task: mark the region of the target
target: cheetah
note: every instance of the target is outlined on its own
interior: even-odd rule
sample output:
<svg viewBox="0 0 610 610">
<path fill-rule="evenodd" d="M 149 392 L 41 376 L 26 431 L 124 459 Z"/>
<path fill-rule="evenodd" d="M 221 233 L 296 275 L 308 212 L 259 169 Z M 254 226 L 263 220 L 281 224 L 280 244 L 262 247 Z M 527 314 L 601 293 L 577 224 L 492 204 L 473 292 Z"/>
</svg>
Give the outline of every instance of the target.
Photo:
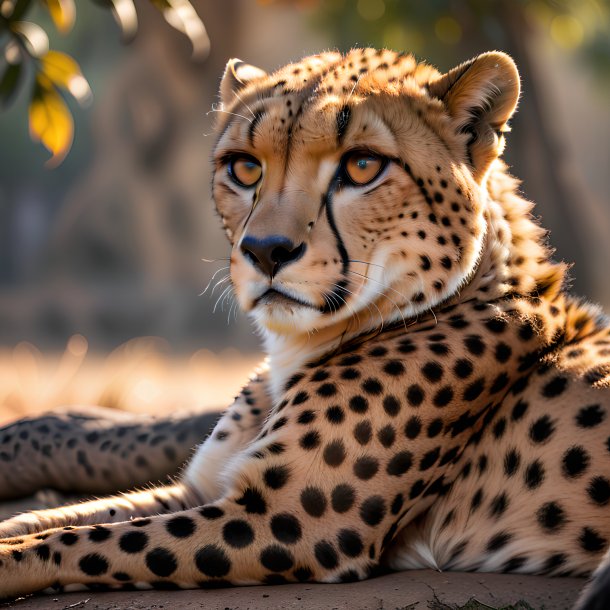
<svg viewBox="0 0 610 610">
<path fill-rule="evenodd" d="M 442 570 L 519 572 L 524 574 L 589 575 L 601 561 L 610 539 L 610 393 L 610 325 L 598 308 L 571 296 L 565 288 L 566 264 L 554 262 L 543 231 L 530 216 L 532 204 L 523 198 L 501 158 L 509 121 L 518 103 L 521 82 L 514 61 L 502 52 L 485 53 L 443 74 L 409 54 L 367 48 L 313 55 L 271 73 L 231 59 L 221 80 L 212 196 L 231 247 L 231 278 L 238 303 L 258 327 L 268 356 L 175 480 L 165 485 L 57 508 L 23 513 L 0 523 L 0 597 L 77 588 L 186 588 L 293 582 L 346 582 L 364 579 L 382 569 L 401 570 L 426 567 Z M 55 476 L 64 461 L 72 479 L 96 479 L 103 464 L 99 443 L 106 442 L 112 469 L 129 471 L 112 445 L 121 431 L 121 422 L 90 433 L 91 448 L 70 453 L 60 443 L 70 436 L 70 421 L 57 428 L 61 457 L 46 469 Z M 36 421 L 14 424 L 3 431 L 10 472 L 28 472 L 11 443 L 44 442 Z M 153 473 L 165 462 L 144 440 L 134 442 Z M 607 593 L 602 569 L 585 607 Z M 172 427 L 150 424 L 150 434 L 162 435 Z M 191 449 L 188 433 L 177 443 Z"/>
</svg>

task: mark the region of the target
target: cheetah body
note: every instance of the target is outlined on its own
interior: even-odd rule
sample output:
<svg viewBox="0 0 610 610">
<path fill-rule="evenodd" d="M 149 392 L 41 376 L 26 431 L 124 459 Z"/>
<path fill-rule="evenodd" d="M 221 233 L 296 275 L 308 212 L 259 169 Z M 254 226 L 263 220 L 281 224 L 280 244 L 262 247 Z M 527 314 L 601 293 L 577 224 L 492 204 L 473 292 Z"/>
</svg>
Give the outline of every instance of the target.
<svg viewBox="0 0 610 610">
<path fill-rule="evenodd" d="M 206 587 L 233 584 L 359 580 L 384 567 L 589 575 L 599 563 L 610 539 L 610 429 L 609 406 L 610 328 L 597 309 L 568 295 L 564 289 L 565 266 L 551 261 L 542 230 L 530 219 L 530 208 L 500 160 L 507 123 L 517 104 L 520 83 L 512 60 L 502 53 L 485 54 L 443 75 L 408 55 L 359 48 L 346 55 L 326 52 L 268 74 L 234 59 L 222 79 L 213 197 L 232 248 L 231 277 L 239 304 L 259 325 L 270 357 L 225 413 L 174 484 L 55 509 L 25 513 L 0 524 L 0 595 L 9 596 L 48 588 L 146 586 Z M 360 183 L 357 177 L 371 166 L 379 171 Z"/>
</svg>

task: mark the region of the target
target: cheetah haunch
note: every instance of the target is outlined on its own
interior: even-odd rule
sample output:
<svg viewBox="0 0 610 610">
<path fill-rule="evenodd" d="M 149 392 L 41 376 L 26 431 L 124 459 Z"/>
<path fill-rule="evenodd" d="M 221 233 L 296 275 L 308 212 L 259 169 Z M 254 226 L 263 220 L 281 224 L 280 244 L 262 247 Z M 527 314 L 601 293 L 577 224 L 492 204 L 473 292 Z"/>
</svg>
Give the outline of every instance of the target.
<svg viewBox="0 0 610 610">
<path fill-rule="evenodd" d="M 232 248 L 231 278 L 239 304 L 258 325 L 269 356 L 265 364 L 225 413 L 174 484 L 65 507 L 22 514 L 0 524 L 0 596 L 13 596 L 52 587 L 55 591 L 81 586 L 196 587 L 304 581 L 336 582 L 364 579 L 380 567 L 496 571 L 547 574 L 590 574 L 599 563 L 610 539 L 610 393 L 610 328 L 597 309 L 572 298 L 563 288 L 565 266 L 552 261 L 539 228 L 499 157 L 519 95 L 519 77 L 513 61 L 504 53 L 486 53 L 443 74 L 408 55 L 360 48 L 345 55 L 326 52 L 268 74 L 238 60 L 229 61 L 222 83 L 213 183 L 214 200 Z M 98 465 L 84 452 L 69 470 L 94 479 Z"/>
</svg>

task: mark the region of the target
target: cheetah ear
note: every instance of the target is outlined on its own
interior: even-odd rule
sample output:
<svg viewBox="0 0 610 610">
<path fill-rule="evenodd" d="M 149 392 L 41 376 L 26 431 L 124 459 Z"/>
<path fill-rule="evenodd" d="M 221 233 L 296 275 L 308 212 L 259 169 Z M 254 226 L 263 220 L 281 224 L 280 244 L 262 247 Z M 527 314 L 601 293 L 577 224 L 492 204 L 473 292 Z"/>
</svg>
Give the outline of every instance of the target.
<svg viewBox="0 0 610 610">
<path fill-rule="evenodd" d="M 235 93 L 250 83 L 268 76 L 266 72 L 254 66 L 245 63 L 239 59 L 235 58 L 229 60 L 226 66 L 220 85 L 220 98 L 223 105 L 227 106 L 235 100 Z"/>
<path fill-rule="evenodd" d="M 508 131 L 507 122 L 515 111 L 518 102 L 520 90 L 520 79 L 515 63 L 507 54 L 500 52 L 488 52 L 458 66 L 429 85 L 431 95 L 443 101 L 449 114 L 453 117 L 459 130 L 470 135 L 468 146 L 470 160 L 473 167 L 475 179 L 481 182 L 492 161 L 502 153 L 504 146 L 503 132 Z"/>
</svg>

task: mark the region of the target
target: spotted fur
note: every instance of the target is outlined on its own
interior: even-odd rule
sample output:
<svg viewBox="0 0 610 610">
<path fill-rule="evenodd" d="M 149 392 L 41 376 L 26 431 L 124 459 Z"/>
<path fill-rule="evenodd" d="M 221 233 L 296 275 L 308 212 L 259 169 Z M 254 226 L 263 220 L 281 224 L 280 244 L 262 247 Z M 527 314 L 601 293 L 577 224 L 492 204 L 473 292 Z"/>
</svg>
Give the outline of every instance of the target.
<svg viewBox="0 0 610 610">
<path fill-rule="evenodd" d="M 444 74 L 406 54 L 358 48 L 346 55 L 325 52 L 269 74 L 236 60 L 229 62 L 222 84 L 213 183 L 215 204 L 232 247 L 231 275 L 238 302 L 260 328 L 269 359 L 220 420 L 175 484 L 68 507 L 19 515 L 0 525 L 0 595 L 11 596 L 51 587 L 215 587 L 233 584 L 360 580 L 383 568 L 419 568 L 587 575 L 599 564 L 610 538 L 610 397 L 610 328 L 597 309 L 570 296 L 564 288 L 565 265 L 553 262 L 542 230 L 530 217 L 531 204 L 522 198 L 500 158 L 508 123 L 519 98 L 519 78 L 512 60 L 503 53 L 486 53 Z M 359 187 L 346 175 L 346 159 L 357 150 L 382 160 L 380 173 Z M 239 182 L 231 169 L 240 157 L 263 176 L 250 187 Z"/>
</svg>

